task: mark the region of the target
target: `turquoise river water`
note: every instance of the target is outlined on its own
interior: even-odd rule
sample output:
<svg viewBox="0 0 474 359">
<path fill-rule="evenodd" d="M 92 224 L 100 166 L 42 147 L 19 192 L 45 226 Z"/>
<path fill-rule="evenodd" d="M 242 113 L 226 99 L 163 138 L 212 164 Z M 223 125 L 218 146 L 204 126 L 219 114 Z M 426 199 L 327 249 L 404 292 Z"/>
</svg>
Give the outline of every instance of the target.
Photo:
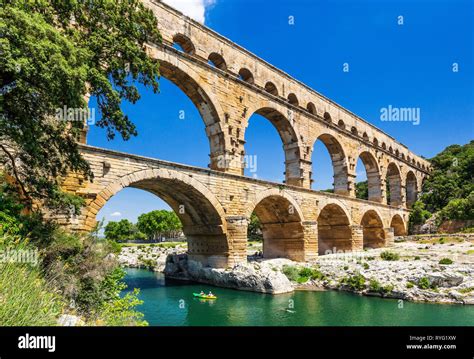
<svg viewBox="0 0 474 359">
<path fill-rule="evenodd" d="M 433 326 L 444 325 L 474 325 L 474 306 L 415 303 L 375 297 L 366 297 L 338 291 L 322 291 L 318 292 L 298 291 L 290 294 L 270 295 L 213 287 L 194 283 L 190 284 L 164 280 L 164 275 L 141 269 L 127 269 L 125 280 L 128 286 L 127 290 L 140 289 L 140 297 L 145 303 L 137 308 L 145 314 L 145 318 L 152 326 L 363 326 L 367 325 L 384 326 L 406 325 L 410 326 L 425 325 Z M 210 289 L 219 298 L 213 301 L 196 299 L 191 293 L 203 290 L 207 293 Z"/>
</svg>

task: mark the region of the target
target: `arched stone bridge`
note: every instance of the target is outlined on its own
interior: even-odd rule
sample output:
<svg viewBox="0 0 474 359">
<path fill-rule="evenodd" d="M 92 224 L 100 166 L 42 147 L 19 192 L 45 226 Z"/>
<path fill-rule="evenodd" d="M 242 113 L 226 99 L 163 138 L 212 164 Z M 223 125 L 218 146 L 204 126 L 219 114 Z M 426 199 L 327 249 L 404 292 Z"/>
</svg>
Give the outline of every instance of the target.
<svg viewBox="0 0 474 359">
<path fill-rule="evenodd" d="M 209 170 L 95 148 L 83 145 L 82 151 L 91 164 L 95 177 L 94 183 L 85 183 L 73 174 L 65 180 L 64 188 L 87 198 L 87 205 L 82 214 L 73 220 L 63 218 L 64 223 L 78 230 L 89 230 L 95 225 L 95 216 L 108 199 L 124 187 L 136 187 L 155 193 L 171 205 L 182 221 L 189 245 L 190 255 L 212 266 L 225 266 L 246 260 L 247 223 L 253 210 L 263 223 L 264 255 L 268 257 L 282 256 L 298 260 L 307 260 L 329 249 L 350 250 L 389 245 L 395 235 L 405 234 L 410 205 L 415 201 L 423 180 L 430 170 L 429 162 L 409 151 L 407 147 L 367 122 L 236 44 L 161 2 L 145 0 L 145 4 L 155 13 L 163 39 L 163 44 L 148 44 L 148 55 L 159 61 L 162 76 L 176 84 L 193 101 L 205 122 L 210 151 Z M 272 123 L 279 133 L 285 154 L 285 185 L 244 177 L 245 133 L 249 119 L 255 113 L 262 115 Z M 332 160 L 334 175 L 334 194 L 311 190 L 311 156 L 314 143 L 319 139 L 324 143 Z M 355 198 L 356 162 L 360 158 L 365 166 L 369 187 L 369 201 Z M 390 188 L 390 200 L 387 204 L 386 184 Z"/>
<path fill-rule="evenodd" d="M 178 215 L 183 224 L 183 230 L 188 240 L 188 252 L 192 258 L 210 266 L 223 267 L 246 261 L 247 229 L 251 213 L 255 212 L 261 221 L 264 240 L 264 257 L 284 257 L 303 262 L 326 252 L 362 250 L 367 247 L 378 247 L 391 245 L 394 235 L 405 235 L 409 211 L 405 208 L 392 206 L 341 195 L 315 191 L 301 187 L 275 183 L 233 174 L 159 160 L 82 145 L 81 151 L 90 164 L 95 177 L 92 183 L 74 175 L 69 176 L 64 183 L 65 189 L 86 199 L 86 205 L 79 217 L 63 218 L 61 223 L 77 231 L 90 231 L 96 225 L 96 215 L 109 199 L 125 187 L 139 188 L 155 194 L 167 202 Z"/>
</svg>

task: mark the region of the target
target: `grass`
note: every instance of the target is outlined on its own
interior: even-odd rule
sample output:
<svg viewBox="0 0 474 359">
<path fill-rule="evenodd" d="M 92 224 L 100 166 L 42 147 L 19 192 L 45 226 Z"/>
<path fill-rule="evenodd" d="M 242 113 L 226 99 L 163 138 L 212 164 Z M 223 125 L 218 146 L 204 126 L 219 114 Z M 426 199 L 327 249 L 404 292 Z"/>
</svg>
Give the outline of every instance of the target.
<svg viewBox="0 0 474 359">
<path fill-rule="evenodd" d="M 40 270 L 27 264 L 9 263 L 0 264 L 0 322 L 2 326 L 55 326 L 64 306 L 62 299 L 58 293 L 54 292 L 46 281 L 42 276 Z"/>
<path fill-rule="evenodd" d="M 421 239 L 417 242 L 424 244 L 443 244 L 460 243 L 464 242 L 464 238 L 460 237 L 443 237 L 442 236 L 438 237 L 426 238 L 420 237 Z"/>
<path fill-rule="evenodd" d="M 463 293 L 461 294 L 466 294 L 471 292 L 474 291 L 474 287 L 468 287 L 466 288 L 458 289 L 458 292 Z"/>
</svg>

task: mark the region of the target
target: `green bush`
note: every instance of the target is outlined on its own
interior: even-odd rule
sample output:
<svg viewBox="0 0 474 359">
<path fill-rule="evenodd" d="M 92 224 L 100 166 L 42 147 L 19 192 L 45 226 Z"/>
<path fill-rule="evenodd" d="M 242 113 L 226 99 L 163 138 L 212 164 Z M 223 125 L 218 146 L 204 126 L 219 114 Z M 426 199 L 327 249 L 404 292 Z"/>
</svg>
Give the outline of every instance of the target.
<svg viewBox="0 0 474 359">
<path fill-rule="evenodd" d="M 387 294 L 392 292 L 394 288 L 395 287 L 391 284 L 389 284 L 385 286 L 382 286 L 381 291 L 382 294 Z"/>
<path fill-rule="evenodd" d="M 430 289 L 432 287 L 429 280 L 425 277 L 423 277 L 419 279 L 418 283 L 418 287 L 421 289 Z"/>
<path fill-rule="evenodd" d="M 407 282 L 406 287 L 406 288 L 410 288 L 409 289 L 414 287 L 414 283 L 412 282 Z"/>
<path fill-rule="evenodd" d="M 411 210 L 412 210 L 409 217 L 409 228 L 412 229 L 414 225 L 421 225 L 425 223 L 427 219 L 431 218 L 431 213 L 425 209 L 425 205 L 424 203 L 420 201 L 416 201 L 412 206 Z"/>
<path fill-rule="evenodd" d="M 297 283 L 304 283 L 308 281 L 311 278 L 312 274 L 312 269 L 307 267 L 304 267 L 300 269 L 298 273 L 299 277 L 297 281 L 299 282 Z"/>
<path fill-rule="evenodd" d="M 363 290 L 365 287 L 365 278 L 359 273 L 358 273 L 351 276 L 349 276 L 342 278 L 341 283 L 350 287 L 352 290 L 359 291 Z"/>
<path fill-rule="evenodd" d="M 385 251 L 380 254 L 381 259 L 388 261 L 394 261 L 399 260 L 399 256 L 397 253 L 386 251 Z"/>
<path fill-rule="evenodd" d="M 474 191 L 469 194 L 468 198 L 458 198 L 450 200 L 446 206 L 440 211 L 438 216 L 439 222 L 446 220 L 468 220 L 474 218 Z"/>
<path fill-rule="evenodd" d="M 151 259 L 143 259 L 141 262 L 144 266 L 150 269 L 153 269 L 156 265 L 156 261 L 155 261 Z"/>
<path fill-rule="evenodd" d="M 381 290 L 381 286 L 379 282 L 375 279 L 370 279 L 369 286 L 370 291 L 375 292 L 379 292 Z"/>
<path fill-rule="evenodd" d="M 282 269 L 283 274 L 285 274 L 290 281 L 292 281 L 297 282 L 300 276 L 299 275 L 299 271 L 297 267 L 296 266 L 284 265 Z"/>
<path fill-rule="evenodd" d="M 289 280 L 299 283 L 304 283 L 311 279 L 312 280 L 323 280 L 325 277 L 323 273 L 316 268 L 304 267 L 299 268 L 295 266 L 284 265 L 282 271 L 286 275 Z"/>
<path fill-rule="evenodd" d="M 390 284 L 385 286 L 383 286 L 375 279 L 371 279 L 369 283 L 369 287 L 370 291 L 375 292 L 382 294 L 386 294 L 391 292 L 394 288 L 394 286 Z"/>
<path fill-rule="evenodd" d="M 454 263 L 453 262 L 450 258 L 442 258 L 439 262 L 439 264 L 445 265 L 449 265 Z"/>
<path fill-rule="evenodd" d="M 138 299 L 139 290 L 135 288 L 133 292 L 128 293 L 122 297 L 118 296 L 112 300 L 105 302 L 101 312 L 101 320 L 103 320 L 106 325 L 111 326 L 148 326 L 147 322 L 143 320 L 143 313 L 136 311 L 136 307 L 144 303 L 143 301 Z M 121 288 L 125 290 L 125 287 Z"/>
</svg>

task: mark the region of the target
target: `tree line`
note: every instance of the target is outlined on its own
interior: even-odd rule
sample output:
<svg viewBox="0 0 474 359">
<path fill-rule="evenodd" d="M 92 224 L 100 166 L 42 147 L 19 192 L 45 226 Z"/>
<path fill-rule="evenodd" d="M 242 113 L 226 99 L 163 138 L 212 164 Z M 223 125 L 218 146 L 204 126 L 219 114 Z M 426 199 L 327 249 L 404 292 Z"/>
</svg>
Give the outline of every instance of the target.
<svg viewBox="0 0 474 359">
<path fill-rule="evenodd" d="M 104 234 L 106 239 L 117 242 L 122 242 L 132 240 L 159 240 L 165 238 L 179 238 L 182 234 L 182 226 L 181 222 L 177 216 L 173 211 L 163 210 L 155 210 L 150 212 L 140 215 L 136 224 L 126 219 L 123 219 L 119 221 L 112 221 L 108 222 L 104 229 Z"/>
<path fill-rule="evenodd" d="M 474 220 L 474 140 L 464 145 L 452 145 L 447 147 L 430 160 L 433 170 L 429 177 L 426 178 L 422 185 L 422 190 L 417 201 L 412 207 L 412 212 L 410 216 L 410 227 L 423 224 L 436 213 L 437 225 L 447 220 L 456 220 L 463 221 Z M 471 228 L 465 228 L 467 232 Z"/>
</svg>

